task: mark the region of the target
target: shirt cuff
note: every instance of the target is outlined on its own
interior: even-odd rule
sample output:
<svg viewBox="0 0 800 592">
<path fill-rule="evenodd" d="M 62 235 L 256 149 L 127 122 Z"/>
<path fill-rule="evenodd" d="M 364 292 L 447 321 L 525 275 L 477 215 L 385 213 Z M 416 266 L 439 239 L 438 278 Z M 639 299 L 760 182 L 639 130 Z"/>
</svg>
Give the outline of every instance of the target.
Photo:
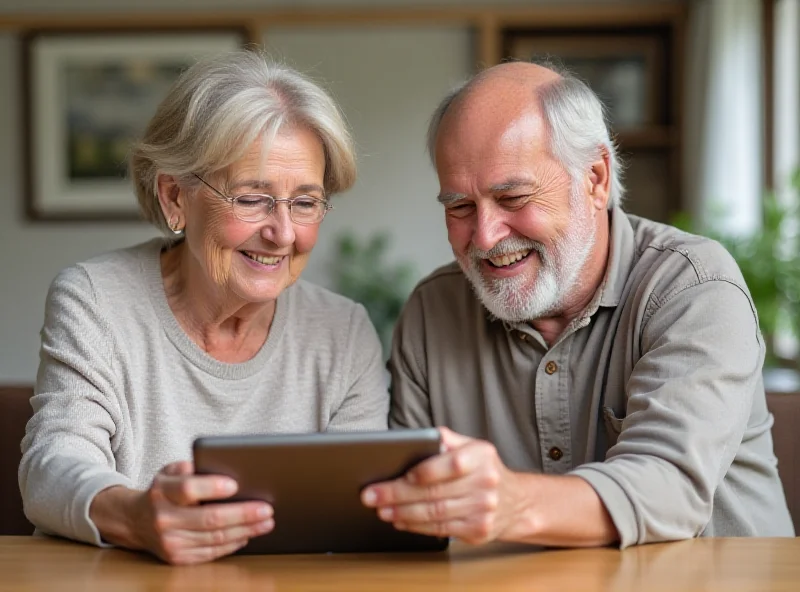
<svg viewBox="0 0 800 592">
<path fill-rule="evenodd" d="M 634 507 L 624 489 L 611 477 L 591 464 L 581 466 L 568 474 L 580 477 L 589 483 L 604 504 L 618 532 L 620 539 L 620 550 L 639 543 L 638 528 Z"/>
<path fill-rule="evenodd" d="M 103 540 L 98 529 L 90 517 L 89 510 L 94 497 L 103 490 L 116 486 L 132 487 L 131 482 L 124 476 L 115 472 L 105 472 L 93 476 L 81 484 L 76 491 L 71 510 L 71 525 L 74 538 L 104 548 L 114 547 Z"/>
</svg>

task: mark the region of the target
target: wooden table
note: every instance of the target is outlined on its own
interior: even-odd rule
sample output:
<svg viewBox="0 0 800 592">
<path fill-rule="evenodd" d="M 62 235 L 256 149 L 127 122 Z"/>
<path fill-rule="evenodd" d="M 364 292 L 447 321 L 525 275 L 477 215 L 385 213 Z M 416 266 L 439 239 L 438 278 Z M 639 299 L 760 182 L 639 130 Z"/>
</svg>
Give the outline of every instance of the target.
<svg viewBox="0 0 800 592">
<path fill-rule="evenodd" d="M 145 555 L 119 550 L 102 550 L 80 544 L 36 537 L 0 537 L 0 590 L 17 592 L 86 590 L 131 592 L 146 591 L 315 591 L 319 590 L 364 591 L 526 591 L 605 591 L 624 592 L 669 591 L 691 592 L 800 591 L 800 539 L 703 539 L 630 548 L 622 552 L 612 549 L 562 550 L 538 550 L 516 546 L 492 545 L 480 548 L 454 544 L 449 552 L 428 554 L 245 556 L 231 557 L 203 566 L 175 567 L 164 565 Z"/>
</svg>

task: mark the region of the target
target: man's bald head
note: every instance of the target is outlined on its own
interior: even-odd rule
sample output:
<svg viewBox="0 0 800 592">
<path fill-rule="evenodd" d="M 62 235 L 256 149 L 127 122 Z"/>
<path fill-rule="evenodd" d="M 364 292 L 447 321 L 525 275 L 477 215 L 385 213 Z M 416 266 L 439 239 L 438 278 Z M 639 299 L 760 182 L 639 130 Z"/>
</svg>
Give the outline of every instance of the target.
<svg viewBox="0 0 800 592">
<path fill-rule="evenodd" d="M 453 109 L 470 100 L 478 100 L 483 97 L 490 97 L 494 96 L 496 100 L 522 105 L 534 102 L 540 88 L 549 85 L 562 78 L 560 74 L 550 68 L 536 64 L 524 62 L 511 62 L 498 65 L 481 72 L 461 88 L 451 105 Z"/>
<path fill-rule="evenodd" d="M 546 66 L 525 62 L 509 62 L 484 70 L 448 94 L 433 113 L 428 132 L 428 151 L 435 167 L 440 133 L 457 146 L 468 134 L 472 141 L 494 141 L 513 125 L 523 133 L 537 134 L 531 141 L 546 141 L 547 149 L 564 167 L 574 179 L 603 151 L 608 151 L 612 178 L 609 208 L 620 203 L 624 192 L 621 180 L 621 168 L 605 122 L 602 104 L 590 88 L 578 78 L 553 66 Z"/>
<path fill-rule="evenodd" d="M 561 75 L 552 69 L 536 64 L 524 62 L 511 62 L 498 65 L 485 70 L 452 91 L 440 104 L 432 119 L 428 146 L 431 157 L 435 161 L 435 144 L 439 129 L 446 118 L 449 123 L 458 118 L 466 117 L 475 120 L 484 120 L 489 117 L 499 119 L 506 115 L 508 119 L 514 119 L 526 111 L 538 112 L 539 103 L 537 99 L 540 89 L 561 79 Z"/>
<path fill-rule="evenodd" d="M 437 134 L 441 133 L 448 141 L 446 145 L 457 150 L 465 146 L 483 146 L 501 141 L 501 137 L 510 131 L 516 134 L 524 133 L 531 137 L 532 142 L 541 143 L 547 135 L 538 99 L 539 89 L 560 79 L 559 75 L 550 69 L 531 63 L 515 62 L 497 66 L 484 71 L 473 79 L 454 97 L 441 117 Z M 442 143 L 435 142 L 431 148 L 434 161 L 438 159 Z"/>
</svg>

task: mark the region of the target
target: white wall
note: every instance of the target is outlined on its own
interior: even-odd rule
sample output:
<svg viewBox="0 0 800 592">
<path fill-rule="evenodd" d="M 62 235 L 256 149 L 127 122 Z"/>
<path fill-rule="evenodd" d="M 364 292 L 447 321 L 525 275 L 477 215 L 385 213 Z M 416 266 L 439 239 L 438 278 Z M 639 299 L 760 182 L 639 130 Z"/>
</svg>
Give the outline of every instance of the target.
<svg viewBox="0 0 800 592">
<path fill-rule="evenodd" d="M 424 134 L 430 112 L 447 89 L 469 73 L 471 52 L 469 33 L 460 29 L 382 27 L 378 28 L 284 29 L 269 31 L 266 42 L 289 62 L 325 80 L 346 112 L 358 144 L 360 176 L 354 189 L 335 198 L 335 208 L 324 221 L 317 246 L 304 278 L 327 284 L 326 270 L 336 233 L 348 227 L 364 237 L 377 230 L 387 230 L 393 235 L 392 259 L 410 260 L 420 277 L 451 258 L 440 209 L 435 198 L 438 187 L 424 150 Z M 155 234 L 145 224 L 33 224 L 24 220 L 22 209 L 19 98 L 19 46 L 13 35 L 0 35 L 0 127 L 4 132 L 0 137 L 0 278 L 0 383 L 33 381 L 38 363 L 39 332 L 47 286 L 60 268 L 100 252 L 138 242 Z"/>
<path fill-rule="evenodd" d="M 435 201 L 437 184 L 424 152 L 424 134 L 428 116 L 445 90 L 468 74 L 473 51 L 468 31 L 445 27 L 299 28 L 267 30 L 267 44 L 301 69 L 326 79 L 352 124 L 359 149 L 360 177 L 355 189 L 336 199 L 334 211 L 325 220 L 314 255 L 304 278 L 327 284 L 326 267 L 335 234 L 346 228 L 353 228 L 361 235 L 388 228 L 394 238 L 392 258 L 411 260 L 419 277 L 451 258 L 440 211 Z M 0 383 L 33 381 L 38 363 L 39 332 L 47 287 L 58 269 L 97 253 L 142 241 L 155 233 L 144 224 L 30 224 L 22 214 L 22 166 L 19 97 L 19 47 L 14 35 L 0 32 Z M 411 0 L 118 0 L 0 0 L 0 14 L 64 13 L 225 10 L 262 10 L 270 7 L 353 6 L 425 6 L 430 3 Z M 602 4 L 607 0 L 503 0 L 495 4 L 563 3 Z M 434 0 L 437 6 L 490 5 L 492 0 Z M 627 0 L 634 3 L 657 2 L 662 0 Z"/>
<path fill-rule="evenodd" d="M 468 75 L 470 64 L 469 34 L 460 29 L 384 27 L 372 28 L 294 28 L 271 29 L 265 37 L 265 45 L 297 68 L 323 80 L 342 106 L 353 130 L 358 146 L 360 173 L 356 185 L 350 192 L 334 198 L 335 209 L 327 217 L 322 227 L 318 246 L 307 271 L 309 278 L 325 283 L 324 269 L 331 256 L 329 248 L 338 232 L 350 228 L 363 236 L 378 230 L 389 231 L 393 238 L 393 255 L 412 261 L 420 275 L 453 258 L 445 236 L 443 212 L 435 198 L 439 185 L 428 161 L 424 141 L 428 119 L 438 101 L 450 87 Z"/>
<path fill-rule="evenodd" d="M 0 36 L 0 151 L 0 383 L 33 382 L 38 362 L 39 331 L 42 323 L 44 302 L 48 286 L 57 271 L 69 264 L 105 250 L 141 241 L 156 234 L 143 224 L 32 224 L 24 221 L 22 197 L 22 168 L 19 84 L 19 45 L 13 36 L 5 34 Z"/>
</svg>

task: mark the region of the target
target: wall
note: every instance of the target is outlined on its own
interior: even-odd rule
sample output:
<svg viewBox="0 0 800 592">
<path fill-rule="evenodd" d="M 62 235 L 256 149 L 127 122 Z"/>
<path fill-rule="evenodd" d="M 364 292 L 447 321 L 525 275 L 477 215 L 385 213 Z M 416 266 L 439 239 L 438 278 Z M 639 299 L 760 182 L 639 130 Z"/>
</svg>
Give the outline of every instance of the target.
<svg viewBox="0 0 800 592">
<path fill-rule="evenodd" d="M 424 151 L 424 134 L 430 112 L 447 89 L 468 74 L 470 66 L 470 37 L 466 30 L 430 27 L 416 28 L 389 27 L 352 29 L 339 27 L 324 30 L 296 28 L 270 30 L 266 40 L 270 48 L 301 69 L 325 80 L 339 101 L 351 123 L 358 144 L 360 176 L 354 189 L 335 198 L 335 207 L 322 226 L 317 246 L 304 278 L 323 284 L 329 282 L 326 272 L 335 236 L 348 227 L 364 236 L 383 228 L 393 235 L 392 258 L 412 261 L 418 278 L 451 258 L 436 197 L 437 183 Z M 0 34 L 0 129 L 6 130 L 0 137 L 0 271 L 3 277 L 0 292 L 0 383 L 33 381 L 38 363 L 39 332 L 47 286 L 60 268 L 100 252 L 144 240 L 155 233 L 144 224 L 31 224 L 24 220 L 21 207 L 21 168 L 18 84 L 20 47 L 13 35 Z"/>
<path fill-rule="evenodd" d="M 358 145 L 360 173 L 355 189 L 334 199 L 335 207 L 321 228 L 320 241 L 307 271 L 308 277 L 325 282 L 324 270 L 331 257 L 330 248 L 337 233 L 345 229 L 352 229 L 364 236 L 378 229 L 391 231 L 394 256 L 410 260 L 419 274 L 425 274 L 453 257 L 445 236 L 442 210 L 435 198 L 438 188 L 434 172 L 428 162 L 424 141 L 429 115 L 448 89 L 469 74 L 469 36 L 465 30 L 429 27 L 328 28 L 292 29 L 270 29 L 265 38 L 265 45 L 300 69 L 324 80 L 344 109 Z"/>
<path fill-rule="evenodd" d="M 383 228 L 393 235 L 392 259 L 410 260 L 419 278 L 451 258 L 440 211 L 435 201 L 437 182 L 424 153 L 424 134 L 429 115 L 444 91 L 470 73 L 473 48 L 468 30 L 443 26 L 407 27 L 380 26 L 351 28 L 339 26 L 313 29 L 300 27 L 268 29 L 265 40 L 268 46 L 296 66 L 324 79 L 339 101 L 353 127 L 359 151 L 360 177 L 354 189 L 336 199 L 334 210 L 324 222 L 316 249 L 304 278 L 327 285 L 327 268 L 335 235 L 348 227 L 365 236 Z M 21 203 L 22 167 L 19 97 L 19 50 L 15 35 L 0 30 L 0 158 L 0 383 L 33 381 L 38 363 L 39 333 L 47 287 L 58 269 L 97 253 L 142 241 L 156 234 L 144 224 L 32 224 L 24 220 Z M 175 0 L 0 0 L 0 14 L 85 14 L 101 12 L 186 11 L 188 2 Z M 264 10 L 270 7 L 401 6 L 424 6 L 428 3 L 380 0 L 192 0 L 190 10 Z M 486 0 L 436 0 L 438 6 L 497 5 Z M 505 5 L 529 4 L 536 0 L 504 0 Z M 568 0 L 586 4 L 602 4 L 605 0 Z M 627 0 L 634 3 L 657 2 L 662 0 Z M 541 3 L 562 3 L 551 0 L 537 0 Z"/>
<path fill-rule="evenodd" d="M 44 302 L 48 285 L 59 269 L 73 262 L 84 259 L 95 253 L 146 239 L 155 234 L 147 226 L 139 224 L 30 224 L 24 220 L 22 210 L 22 156 L 20 148 L 21 125 L 19 114 L 19 48 L 16 39 L 4 33 L 0 38 L 0 130 L 4 130 L 0 137 L 0 383 L 31 382 L 35 376 L 38 359 L 38 333 L 42 323 Z"/>
</svg>

